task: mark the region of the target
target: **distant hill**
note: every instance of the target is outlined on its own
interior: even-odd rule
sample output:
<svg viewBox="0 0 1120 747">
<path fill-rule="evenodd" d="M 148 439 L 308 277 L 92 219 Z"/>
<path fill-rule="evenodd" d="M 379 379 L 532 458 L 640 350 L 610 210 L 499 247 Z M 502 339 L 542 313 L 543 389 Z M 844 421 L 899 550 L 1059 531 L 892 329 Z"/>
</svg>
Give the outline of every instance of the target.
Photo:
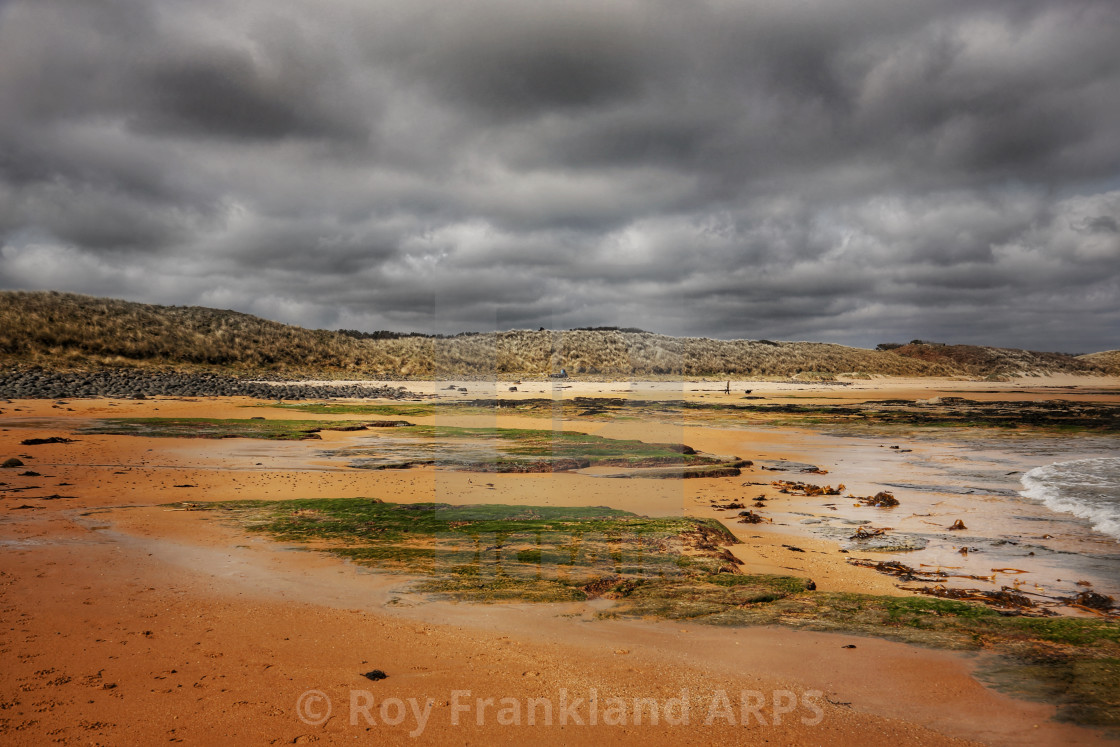
<svg viewBox="0 0 1120 747">
<path fill-rule="evenodd" d="M 1078 359 L 1091 365 L 1099 368 L 1108 374 L 1114 376 L 1120 376 L 1120 350 L 1112 350 L 1078 356 Z"/>
<path fill-rule="evenodd" d="M 1095 354 L 1101 358 L 968 346 L 908 345 L 884 352 L 824 343 L 675 338 L 641 331 L 607 328 L 564 331 L 512 331 L 437 338 L 379 333 L 367 337 L 352 331 L 307 330 L 236 312 L 197 307 L 158 306 L 54 292 L 0 291 L 0 366 L 35 365 L 57 368 L 83 368 L 107 366 L 148 366 L 186 368 L 221 368 L 242 373 L 265 372 L 302 376 L 370 378 L 375 379 L 542 375 L 565 369 L 572 375 L 625 376 L 661 375 L 825 378 L 841 374 L 909 376 L 1006 376 L 1051 373 L 1093 374 L 1116 369 L 1116 353 Z"/>
<path fill-rule="evenodd" d="M 895 354 L 933 364 L 944 365 L 974 376 L 1020 376 L 1038 374 L 1076 373 L 1083 374 L 1101 374 L 1101 366 L 1084 356 L 1078 357 L 1061 353 L 1052 353 L 969 345 L 949 345 L 933 343 L 913 343 L 890 350 Z"/>
</svg>

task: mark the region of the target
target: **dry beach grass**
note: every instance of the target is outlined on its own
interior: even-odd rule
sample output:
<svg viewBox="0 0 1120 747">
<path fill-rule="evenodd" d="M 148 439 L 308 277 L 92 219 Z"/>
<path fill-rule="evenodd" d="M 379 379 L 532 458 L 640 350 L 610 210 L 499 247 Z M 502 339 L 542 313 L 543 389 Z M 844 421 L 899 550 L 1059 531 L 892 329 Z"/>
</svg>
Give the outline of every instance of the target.
<svg viewBox="0 0 1120 747">
<path fill-rule="evenodd" d="M 604 377 L 633 376 L 742 376 L 762 378 L 861 376 L 946 376 L 993 377 L 1069 373 L 1095 375 L 1118 373 L 1116 353 L 1081 356 L 970 346 L 910 345 L 891 350 L 869 350 L 825 343 L 677 338 L 645 332 L 613 330 L 521 330 L 440 337 L 409 336 L 362 340 L 340 332 L 302 329 L 235 312 L 195 307 L 156 306 L 53 292 L 0 291 L 0 362 L 6 365 L 40 365 L 58 367 L 122 366 L 214 368 L 235 372 L 384 379 L 541 376 L 566 369 L 569 373 Z"/>
</svg>

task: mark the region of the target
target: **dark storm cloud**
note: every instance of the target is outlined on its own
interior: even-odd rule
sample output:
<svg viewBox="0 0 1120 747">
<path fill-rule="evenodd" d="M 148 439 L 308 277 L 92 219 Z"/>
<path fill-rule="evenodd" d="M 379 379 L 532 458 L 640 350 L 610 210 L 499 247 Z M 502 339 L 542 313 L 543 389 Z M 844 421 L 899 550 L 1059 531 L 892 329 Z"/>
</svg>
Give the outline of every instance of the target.
<svg viewBox="0 0 1120 747">
<path fill-rule="evenodd" d="M 312 326 L 437 330 L 621 324 L 680 334 L 833 340 L 865 345 L 914 337 L 1080 350 L 1120 347 L 1120 88 L 1120 7 L 1110 0 L 699 2 L 632 0 L 601 2 L 279 0 L 164 2 L 129 0 L 13 0 L 0 5 L 0 287 L 61 289 L 161 303 L 200 303 Z"/>
</svg>

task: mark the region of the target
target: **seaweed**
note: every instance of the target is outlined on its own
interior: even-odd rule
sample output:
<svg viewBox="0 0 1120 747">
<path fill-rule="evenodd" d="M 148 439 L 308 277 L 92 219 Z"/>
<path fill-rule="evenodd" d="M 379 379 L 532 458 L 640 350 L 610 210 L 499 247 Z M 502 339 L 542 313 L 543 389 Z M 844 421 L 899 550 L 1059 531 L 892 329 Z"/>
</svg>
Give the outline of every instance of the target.
<svg viewBox="0 0 1120 747">
<path fill-rule="evenodd" d="M 862 497 L 850 496 L 849 497 L 866 506 L 890 508 L 900 505 L 900 503 L 891 492 L 882 491 L 872 496 L 866 496 Z"/>
<path fill-rule="evenodd" d="M 651 518 L 604 507 L 552 507 L 504 505 L 394 504 L 372 499 L 306 499 L 282 501 L 179 504 L 188 511 L 207 505 L 249 529 L 282 540 L 298 542 L 383 571 L 417 576 L 416 591 L 476 602 L 577 602 L 600 597 L 614 601 L 596 617 L 652 617 L 732 626 L 778 624 L 799 628 L 866 634 L 934 646 L 988 652 L 992 657 L 985 676 L 1004 687 L 1057 704 L 1060 716 L 1084 725 L 1120 726 L 1120 622 L 1111 617 L 1077 618 L 1049 615 L 1043 605 L 1013 588 L 989 592 L 932 587 L 911 589 L 924 596 L 900 597 L 817 591 L 811 579 L 746 573 L 726 548 L 737 540 L 719 521 L 680 517 Z M 951 575 L 941 571 L 920 571 L 894 561 L 880 562 L 852 559 L 853 565 L 870 566 L 906 581 L 941 583 Z M 1077 595 L 1082 603 L 1112 608 L 1111 599 L 1088 591 Z"/>
<path fill-rule="evenodd" d="M 319 432 L 325 430 L 349 430 L 364 429 L 366 425 L 342 421 L 280 420 L 260 419 L 158 418 L 110 418 L 94 421 L 91 425 L 78 429 L 77 433 L 103 435 L 123 435 L 159 438 L 201 438 L 208 439 L 247 438 L 271 440 L 296 440 L 319 439 Z"/>
<path fill-rule="evenodd" d="M 647 400 L 610 397 L 574 397 L 561 400 L 546 398 L 504 399 L 495 398 L 419 404 L 293 404 L 284 406 L 308 412 L 338 414 L 434 415 L 440 413 L 484 413 L 499 409 L 525 415 L 579 419 L 608 420 L 634 417 L 708 422 L 732 420 L 761 425 L 831 425 L 863 430 L 888 427 L 921 428 L 987 428 L 1068 434 L 1081 432 L 1120 433 L 1120 404 L 1055 400 L 1031 401 L 982 401 L 945 397 L 938 401 L 897 399 L 834 404 L 700 402 L 685 400 Z"/>
<path fill-rule="evenodd" d="M 531 507 L 502 505 L 392 504 L 370 499 L 318 499 L 290 501 L 222 503 L 219 507 L 252 530 L 284 540 L 319 543 L 324 550 L 384 570 L 429 575 L 419 588 L 481 602 L 505 599 L 567 600 L 588 598 L 587 587 L 608 578 L 636 583 L 659 579 L 731 572 L 739 562 L 721 546 L 736 542 L 734 536 L 717 521 L 688 518 L 650 518 L 608 508 Z"/>
<path fill-rule="evenodd" d="M 780 493 L 802 496 L 814 497 L 815 496 L 828 496 L 839 495 L 844 491 L 845 487 L 842 483 L 835 488 L 830 485 L 823 486 L 795 481 L 777 480 L 770 484 L 779 489 Z"/>
</svg>

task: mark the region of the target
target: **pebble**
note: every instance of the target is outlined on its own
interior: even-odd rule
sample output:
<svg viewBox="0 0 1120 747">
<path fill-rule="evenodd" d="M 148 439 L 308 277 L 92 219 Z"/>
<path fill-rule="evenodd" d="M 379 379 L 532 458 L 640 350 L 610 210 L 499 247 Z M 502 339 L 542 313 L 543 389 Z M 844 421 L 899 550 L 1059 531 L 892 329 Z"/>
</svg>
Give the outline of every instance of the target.
<svg viewBox="0 0 1120 747">
<path fill-rule="evenodd" d="M 342 398 L 371 398 L 394 399 L 413 398 L 418 396 L 402 387 L 350 384 L 337 386 L 281 382 L 273 383 L 221 374 L 168 372 L 119 369 L 84 372 L 57 372 L 40 369 L 18 369 L 0 373 L 0 399 L 118 398 L 123 399 L 143 399 L 154 396 L 192 397 L 197 396 L 240 396 L 268 400 L 296 400 Z"/>
</svg>

